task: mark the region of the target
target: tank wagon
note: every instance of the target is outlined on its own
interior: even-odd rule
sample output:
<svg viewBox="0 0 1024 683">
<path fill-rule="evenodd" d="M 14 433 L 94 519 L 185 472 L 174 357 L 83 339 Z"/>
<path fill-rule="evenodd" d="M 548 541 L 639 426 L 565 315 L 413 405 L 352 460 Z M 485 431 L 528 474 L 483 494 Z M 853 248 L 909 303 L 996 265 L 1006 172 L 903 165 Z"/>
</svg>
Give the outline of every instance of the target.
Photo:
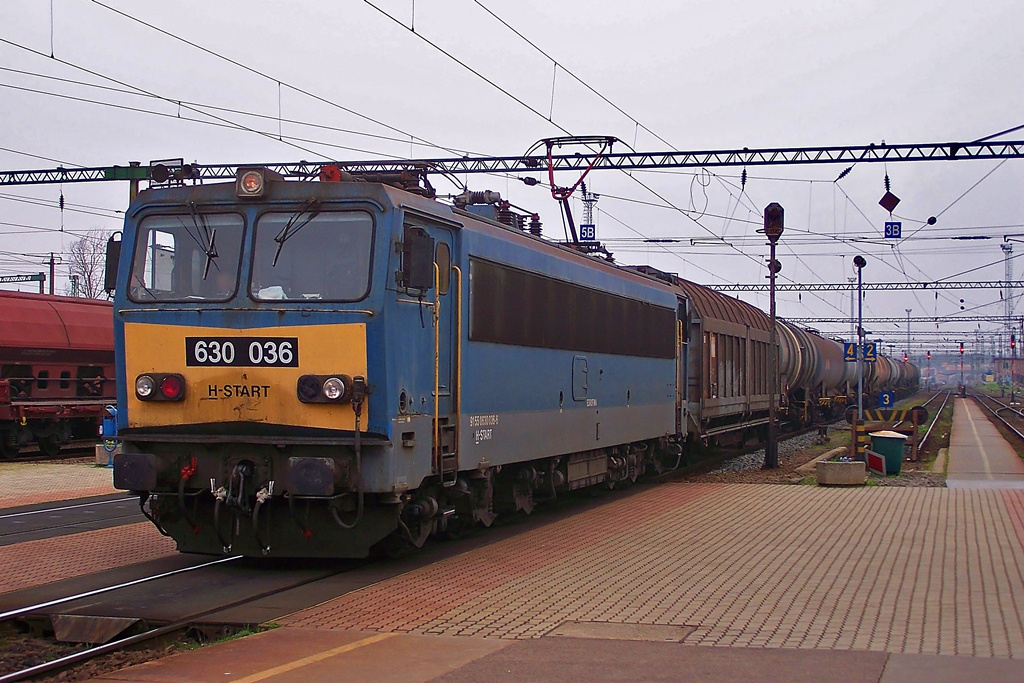
<svg viewBox="0 0 1024 683">
<path fill-rule="evenodd" d="M 25 447 L 35 445 L 46 455 L 56 455 L 63 445 L 76 438 L 95 438 L 106 406 L 115 402 L 114 360 L 112 307 L 110 302 L 27 293 L 0 291 L 0 457 L 13 458 Z"/>
</svg>

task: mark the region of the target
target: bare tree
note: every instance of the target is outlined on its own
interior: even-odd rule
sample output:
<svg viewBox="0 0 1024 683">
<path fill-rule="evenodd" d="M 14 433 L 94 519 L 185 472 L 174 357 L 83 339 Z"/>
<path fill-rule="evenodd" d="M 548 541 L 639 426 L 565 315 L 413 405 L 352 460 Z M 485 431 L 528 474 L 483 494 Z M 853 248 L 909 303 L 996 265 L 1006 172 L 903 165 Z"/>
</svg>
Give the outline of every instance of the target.
<svg viewBox="0 0 1024 683">
<path fill-rule="evenodd" d="M 97 229 L 91 231 L 81 238 L 70 244 L 66 257 L 69 278 L 73 281 L 77 280 L 77 288 L 73 288 L 69 293 L 88 298 L 106 298 L 106 293 L 103 288 L 106 252 L 106 245 L 110 232 Z"/>
</svg>

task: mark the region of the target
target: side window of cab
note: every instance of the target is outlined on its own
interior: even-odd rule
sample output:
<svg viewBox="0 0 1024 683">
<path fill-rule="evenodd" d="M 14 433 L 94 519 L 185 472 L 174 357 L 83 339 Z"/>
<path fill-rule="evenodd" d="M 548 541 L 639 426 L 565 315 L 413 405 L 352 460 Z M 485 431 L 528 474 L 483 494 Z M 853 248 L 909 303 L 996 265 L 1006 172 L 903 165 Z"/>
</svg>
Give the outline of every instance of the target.
<svg viewBox="0 0 1024 683">
<path fill-rule="evenodd" d="M 443 295 L 448 293 L 450 284 L 451 260 L 450 248 L 445 242 L 438 242 L 436 248 L 435 259 L 438 269 L 438 294 Z"/>
</svg>

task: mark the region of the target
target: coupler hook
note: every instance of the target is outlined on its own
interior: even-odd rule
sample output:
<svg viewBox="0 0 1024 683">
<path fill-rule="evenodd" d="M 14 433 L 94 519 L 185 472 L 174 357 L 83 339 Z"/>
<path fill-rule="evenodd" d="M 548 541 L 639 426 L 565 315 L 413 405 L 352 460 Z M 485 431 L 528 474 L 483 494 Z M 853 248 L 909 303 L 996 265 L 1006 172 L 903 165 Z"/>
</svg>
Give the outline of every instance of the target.
<svg viewBox="0 0 1024 683">
<path fill-rule="evenodd" d="M 259 513 L 263 504 L 273 497 L 274 481 L 271 479 L 266 487 L 257 492 L 256 497 L 256 503 L 252 515 L 252 526 L 255 539 L 263 554 L 267 556 L 270 552 L 270 546 L 261 540 L 259 528 Z"/>
</svg>

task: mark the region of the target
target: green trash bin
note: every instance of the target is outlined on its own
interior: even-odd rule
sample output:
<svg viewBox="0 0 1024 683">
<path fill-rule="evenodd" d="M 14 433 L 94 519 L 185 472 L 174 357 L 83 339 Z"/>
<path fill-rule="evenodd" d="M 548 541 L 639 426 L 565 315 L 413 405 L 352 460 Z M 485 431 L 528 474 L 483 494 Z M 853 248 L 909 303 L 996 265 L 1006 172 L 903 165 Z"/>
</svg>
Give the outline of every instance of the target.
<svg viewBox="0 0 1024 683">
<path fill-rule="evenodd" d="M 904 445 L 908 436 L 892 431 L 881 431 L 870 434 L 871 442 L 871 450 L 877 452 L 885 458 L 886 472 L 891 475 L 900 475 L 904 452 Z"/>
</svg>

